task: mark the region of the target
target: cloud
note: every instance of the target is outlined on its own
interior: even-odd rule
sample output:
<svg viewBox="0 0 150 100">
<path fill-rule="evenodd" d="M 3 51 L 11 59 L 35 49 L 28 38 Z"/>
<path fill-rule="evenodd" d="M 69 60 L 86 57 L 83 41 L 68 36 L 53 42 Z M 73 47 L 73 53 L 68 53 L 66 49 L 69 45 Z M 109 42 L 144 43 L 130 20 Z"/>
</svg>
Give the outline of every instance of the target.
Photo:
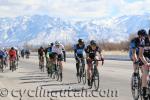
<svg viewBox="0 0 150 100">
<path fill-rule="evenodd" d="M 98 17 L 110 17 L 119 15 L 138 14 L 143 13 L 150 12 L 150 6 L 149 8 L 150 2 L 150 0 L 0 0 L 0 16 L 3 17 L 13 17 L 23 15 L 45 14 L 53 16 L 66 17 L 89 18 Z"/>
</svg>

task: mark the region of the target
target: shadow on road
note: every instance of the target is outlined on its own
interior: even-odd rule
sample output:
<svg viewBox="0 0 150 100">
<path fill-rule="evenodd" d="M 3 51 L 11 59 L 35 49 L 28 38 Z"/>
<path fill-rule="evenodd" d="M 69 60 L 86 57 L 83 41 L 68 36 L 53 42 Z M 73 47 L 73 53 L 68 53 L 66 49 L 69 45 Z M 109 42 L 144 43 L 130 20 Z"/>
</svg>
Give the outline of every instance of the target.
<svg viewBox="0 0 150 100">
<path fill-rule="evenodd" d="M 69 86 L 77 84 L 80 84 L 76 82 L 77 83 L 73 82 L 75 83 L 64 83 L 52 84 L 41 85 L 39 85 L 44 87 L 45 86 L 68 86 L 69 84 Z"/>
</svg>

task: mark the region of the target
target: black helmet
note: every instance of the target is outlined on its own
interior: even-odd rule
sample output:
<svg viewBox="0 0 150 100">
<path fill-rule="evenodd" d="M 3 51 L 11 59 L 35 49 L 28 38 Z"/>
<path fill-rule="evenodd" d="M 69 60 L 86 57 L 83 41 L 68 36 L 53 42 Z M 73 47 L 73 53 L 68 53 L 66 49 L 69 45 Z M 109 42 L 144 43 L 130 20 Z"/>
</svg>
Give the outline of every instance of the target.
<svg viewBox="0 0 150 100">
<path fill-rule="evenodd" d="M 137 34 L 139 35 L 137 36 L 141 35 L 139 36 L 146 36 L 147 34 L 146 30 L 142 29 L 140 30 L 139 30 Z"/>
<path fill-rule="evenodd" d="M 91 40 L 90 43 L 90 45 L 96 45 L 96 41 L 95 40 Z"/>
<path fill-rule="evenodd" d="M 14 47 L 11 47 L 11 50 L 14 50 Z"/>
<path fill-rule="evenodd" d="M 49 45 L 53 46 L 55 44 L 53 42 Z"/>
<path fill-rule="evenodd" d="M 78 42 L 79 43 L 84 43 L 83 39 L 79 39 Z"/>
<path fill-rule="evenodd" d="M 41 49 L 43 49 L 42 45 L 40 48 Z"/>
</svg>

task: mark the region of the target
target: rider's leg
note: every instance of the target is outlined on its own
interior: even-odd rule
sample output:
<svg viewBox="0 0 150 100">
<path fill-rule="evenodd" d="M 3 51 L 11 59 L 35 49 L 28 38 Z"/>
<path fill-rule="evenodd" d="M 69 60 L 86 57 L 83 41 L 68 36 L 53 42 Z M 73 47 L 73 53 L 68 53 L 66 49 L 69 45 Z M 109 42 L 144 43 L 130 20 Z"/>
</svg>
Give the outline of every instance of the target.
<svg viewBox="0 0 150 100">
<path fill-rule="evenodd" d="M 85 69 L 85 61 L 84 57 L 81 59 L 83 67 L 83 72 Z"/>
<path fill-rule="evenodd" d="M 142 79 L 142 83 L 143 93 L 143 97 L 146 97 L 147 96 L 146 92 L 147 88 L 147 81 L 148 71 L 148 67 L 147 66 L 143 66 L 142 68 L 143 70 Z"/>
<path fill-rule="evenodd" d="M 88 81 L 88 85 L 90 85 L 91 81 L 91 72 L 92 64 L 88 59 L 87 62 L 87 73 Z"/>
<path fill-rule="evenodd" d="M 133 65 L 134 75 L 135 76 L 139 75 L 137 73 L 137 67 L 139 66 L 138 63 L 134 63 L 133 61 Z"/>
<path fill-rule="evenodd" d="M 79 61 L 80 60 L 76 59 L 76 67 L 77 75 L 79 75 Z"/>
<path fill-rule="evenodd" d="M 61 70 L 63 70 L 63 66 L 62 61 L 58 61 L 58 63 L 60 66 Z"/>
</svg>

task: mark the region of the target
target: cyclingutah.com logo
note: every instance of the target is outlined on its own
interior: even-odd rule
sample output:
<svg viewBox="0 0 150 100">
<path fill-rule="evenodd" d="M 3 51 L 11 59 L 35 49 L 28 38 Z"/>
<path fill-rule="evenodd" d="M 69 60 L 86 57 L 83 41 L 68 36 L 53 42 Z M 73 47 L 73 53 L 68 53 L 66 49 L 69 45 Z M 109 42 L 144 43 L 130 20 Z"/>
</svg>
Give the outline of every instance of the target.
<svg viewBox="0 0 150 100">
<path fill-rule="evenodd" d="M 75 89 L 70 87 L 68 89 L 56 90 L 52 90 L 44 89 L 44 88 L 40 86 L 41 87 L 36 87 L 36 89 L 15 89 L 9 90 L 5 88 L 0 89 L 0 98 L 5 98 L 9 96 L 13 97 L 14 98 L 19 98 L 19 100 L 23 100 L 23 98 L 55 98 L 53 99 L 58 98 L 66 98 L 64 97 L 73 98 L 80 98 L 84 97 L 91 98 L 89 97 L 100 98 L 115 98 L 119 97 L 119 92 L 116 90 L 105 89 L 105 90 L 100 89 L 99 91 L 92 90 L 86 89 L 84 87 L 79 89 Z"/>
</svg>

